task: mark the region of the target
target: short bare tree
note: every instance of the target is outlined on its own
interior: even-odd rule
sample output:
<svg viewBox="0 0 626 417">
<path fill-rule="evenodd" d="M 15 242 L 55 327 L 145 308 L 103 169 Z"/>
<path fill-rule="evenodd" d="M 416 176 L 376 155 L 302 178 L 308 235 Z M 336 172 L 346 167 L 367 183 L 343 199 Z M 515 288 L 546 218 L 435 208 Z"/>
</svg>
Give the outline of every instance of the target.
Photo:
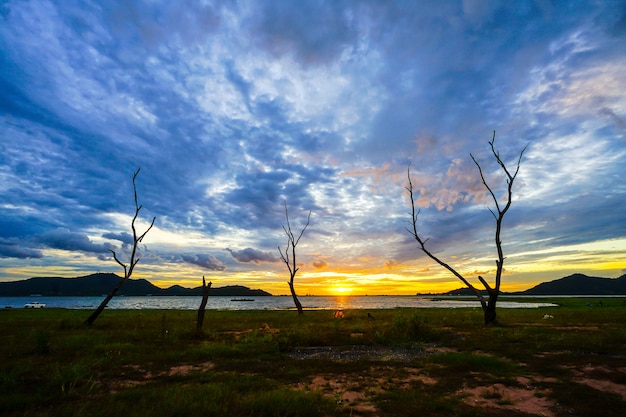
<svg viewBox="0 0 626 417">
<path fill-rule="evenodd" d="M 503 218 L 511 206 L 513 191 L 513 183 L 519 171 L 522 157 L 527 147 L 523 148 L 518 157 L 515 171 L 511 173 L 502 160 L 499 153 L 495 148 L 495 130 L 492 139 L 489 143 L 493 155 L 506 177 L 507 191 L 503 201 L 499 201 L 490 185 L 486 181 L 482 168 L 474 156 L 469 154 L 479 171 L 482 182 L 488 191 L 495 205 L 495 210 L 489 209 L 496 221 L 495 240 L 497 251 L 495 282 L 492 288 L 482 276 L 477 277 L 485 288 L 488 296 L 487 301 L 482 293 L 467 280 L 462 274 L 428 250 L 426 246 L 428 239 L 419 235 L 417 224 L 418 215 L 420 211 L 416 210 L 414 192 L 409 169 L 407 173 L 408 179 L 408 184 L 406 188 L 409 194 L 411 205 L 411 228 L 406 229 L 418 243 L 420 250 L 437 263 L 449 271 L 466 285 L 476 296 L 479 300 L 483 309 L 485 326 L 497 323 L 496 306 L 499 294 L 505 256 L 502 249 L 501 232 Z"/>
<path fill-rule="evenodd" d="M 296 247 L 308 226 L 310 221 L 311 211 L 309 211 L 306 223 L 297 238 L 293 232 L 290 224 L 286 200 L 285 203 L 285 213 L 287 225 L 286 228 L 283 224 L 283 229 L 287 237 L 287 244 L 284 251 L 278 246 L 279 253 L 283 261 L 286 265 L 290 274 L 290 279 L 288 283 L 290 290 L 293 299 L 299 315 L 303 315 L 303 308 L 296 294 L 294 286 L 294 279 L 299 268 L 298 268 L 296 260 Z"/>
<path fill-rule="evenodd" d="M 203 275 L 202 284 L 202 298 L 201 303 L 198 310 L 197 317 L 197 329 L 196 329 L 198 333 L 202 333 L 206 307 L 208 300 L 209 295 L 211 286 L 212 286 L 212 282 L 209 282 L 207 286 L 205 278 Z"/>
<path fill-rule="evenodd" d="M 97 309 L 93 312 L 85 322 L 90 327 L 106 307 L 109 302 L 119 290 L 131 277 L 135 267 L 139 261 L 137 257 L 137 248 L 139 244 L 154 225 L 156 217 L 153 217 L 152 222 L 145 232 L 139 235 L 137 233 L 135 224 L 143 205 L 139 205 L 138 201 L 136 185 L 136 179 L 140 171 L 139 167 L 135 173 L 134 173 L 132 181 L 133 185 L 135 206 L 135 213 L 131 223 L 131 227 L 133 234 L 133 244 L 130 258 L 128 266 L 119 260 L 115 251 L 111 250 L 114 259 L 124 270 L 124 277 L 113 289 L 101 303 Z"/>
</svg>

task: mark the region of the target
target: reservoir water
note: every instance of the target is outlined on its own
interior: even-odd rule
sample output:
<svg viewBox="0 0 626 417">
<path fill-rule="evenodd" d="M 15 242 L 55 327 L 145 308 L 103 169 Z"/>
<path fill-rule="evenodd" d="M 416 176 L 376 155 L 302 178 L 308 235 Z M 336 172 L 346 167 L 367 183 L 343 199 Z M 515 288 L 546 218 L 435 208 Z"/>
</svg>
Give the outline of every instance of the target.
<svg viewBox="0 0 626 417">
<path fill-rule="evenodd" d="M 451 297 L 441 298 L 410 296 L 301 296 L 300 301 L 305 309 L 331 310 L 346 309 L 383 309 L 406 308 L 480 308 L 479 300 L 455 299 Z M 113 309 L 164 309 L 197 310 L 200 304 L 201 297 L 188 296 L 119 296 L 113 298 L 106 308 Z M 212 296 L 208 298 L 207 310 L 283 310 L 294 309 L 294 304 L 292 298 L 288 296 L 274 296 L 241 298 Z M 24 308 L 25 304 L 36 301 L 45 304 L 47 308 L 88 309 L 95 309 L 105 297 L 0 297 L 0 308 Z M 502 296 L 498 303 L 498 308 L 526 308 L 555 307 L 558 305 L 538 300 L 534 300 L 526 302 L 508 301 Z"/>
</svg>

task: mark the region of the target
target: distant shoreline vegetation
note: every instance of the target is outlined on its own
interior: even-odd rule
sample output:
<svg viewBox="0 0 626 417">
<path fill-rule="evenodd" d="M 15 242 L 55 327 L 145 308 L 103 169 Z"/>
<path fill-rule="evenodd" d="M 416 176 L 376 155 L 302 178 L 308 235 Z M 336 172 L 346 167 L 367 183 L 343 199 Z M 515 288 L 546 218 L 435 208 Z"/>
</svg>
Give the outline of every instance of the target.
<svg viewBox="0 0 626 417">
<path fill-rule="evenodd" d="M 35 277 L 20 281 L 0 282 L 0 297 L 22 297 L 34 295 L 43 296 L 100 296 L 108 293 L 122 278 L 112 273 L 98 273 L 74 278 L 50 277 Z M 582 296 L 593 295 L 626 295 L 626 274 L 618 278 L 589 277 L 583 274 L 574 274 L 567 277 L 539 284 L 527 290 L 519 292 L 503 292 L 500 294 L 509 296 L 560 295 Z M 130 279 L 120 290 L 118 295 L 131 296 L 202 296 L 202 287 L 188 288 L 177 285 L 164 289 L 158 287 L 144 279 Z M 211 288 L 209 295 L 214 296 L 243 297 L 241 298 L 273 296 L 273 294 L 260 289 L 253 289 L 238 285 Z M 474 296 L 466 287 L 442 293 L 417 293 L 416 296 Z"/>
</svg>

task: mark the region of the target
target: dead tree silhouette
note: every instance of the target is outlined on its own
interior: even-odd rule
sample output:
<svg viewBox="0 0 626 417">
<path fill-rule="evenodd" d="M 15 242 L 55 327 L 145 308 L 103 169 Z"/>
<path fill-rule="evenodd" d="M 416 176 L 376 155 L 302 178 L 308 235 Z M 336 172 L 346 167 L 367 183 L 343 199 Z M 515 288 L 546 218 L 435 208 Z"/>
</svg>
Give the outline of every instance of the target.
<svg viewBox="0 0 626 417">
<path fill-rule="evenodd" d="M 139 244 L 154 225 L 156 217 L 153 217 L 151 224 L 142 234 L 138 235 L 136 229 L 135 223 L 143 206 L 139 205 L 138 201 L 136 183 L 136 179 L 140 171 L 139 167 L 135 173 L 134 173 L 132 181 L 133 185 L 135 206 L 135 213 L 131 223 L 131 227 L 133 234 L 133 244 L 129 264 L 127 265 L 120 261 L 115 251 L 111 250 L 114 259 L 124 270 L 124 277 L 119 283 L 107 296 L 101 303 L 97 309 L 91 314 L 85 322 L 90 327 L 106 307 L 109 302 L 119 290 L 131 277 L 135 267 L 139 261 L 137 257 L 137 248 Z"/>
<path fill-rule="evenodd" d="M 511 173 L 502 160 L 499 153 L 495 148 L 495 130 L 492 139 L 489 143 L 493 155 L 506 177 L 507 189 L 506 197 L 503 202 L 499 201 L 490 185 L 486 181 L 482 168 L 474 156 L 469 154 L 477 167 L 483 184 L 488 191 L 495 205 L 495 210 L 489 209 L 496 221 L 495 240 L 497 252 L 495 283 L 492 288 L 482 276 L 477 277 L 487 291 L 488 299 L 486 300 L 479 290 L 470 283 L 462 274 L 428 250 L 426 246 L 428 239 L 420 235 L 418 231 L 417 222 L 420 211 L 416 209 L 413 185 L 410 174 L 410 166 L 407 171 L 408 183 L 406 189 L 409 194 L 411 205 L 411 228 L 406 229 L 418 243 L 420 250 L 437 263 L 449 271 L 469 288 L 479 300 L 483 309 L 485 326 L 497 323 L 496 305 L 499 295 L 504 262 L 504 257 L 501 238 L 502 222 L 512 203 L 513 185 L 519 171 L 522 158 L 527 146 L 523 148 L 518 157 L 515 171 Z"/>
<path fill-rule="evenodd" d="M 303 315 L 303 308 L 296 294 L 294 286 L 294 279 L 299 268 L 298 268 L 296 260 L 296 247 L 308 226 L 310 221 L 311 211 L 309 211 L 306 223 L 298 236 L 296 237 L 293 232 L 290 223 L 286 200 L 285 202 L 285 215 L 287 224 L 286 228 L 283 224 L 283 229 L 287 237 L 287 243 L 284 252 L 279 245 L 278 248 L 281 258 L 288 268 L 290 275 L 290 279 L 288 283 L 292 297 L 299 315 Z"/>
</svg>

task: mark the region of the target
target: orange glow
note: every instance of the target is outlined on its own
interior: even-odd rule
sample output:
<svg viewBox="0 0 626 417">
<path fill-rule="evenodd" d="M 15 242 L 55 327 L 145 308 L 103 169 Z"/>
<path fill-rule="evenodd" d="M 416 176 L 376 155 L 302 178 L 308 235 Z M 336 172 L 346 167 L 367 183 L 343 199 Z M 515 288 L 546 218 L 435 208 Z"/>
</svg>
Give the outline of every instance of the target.
<svg viewBox="0 0 626 417">
<path fill-rule="evenodd" d="M 332 292 L 337 295 L 346 295 L 350 294 L 353 290 L 353 287 L 337 286 L 333 288 L 332 287 Z"/>
</svg>

